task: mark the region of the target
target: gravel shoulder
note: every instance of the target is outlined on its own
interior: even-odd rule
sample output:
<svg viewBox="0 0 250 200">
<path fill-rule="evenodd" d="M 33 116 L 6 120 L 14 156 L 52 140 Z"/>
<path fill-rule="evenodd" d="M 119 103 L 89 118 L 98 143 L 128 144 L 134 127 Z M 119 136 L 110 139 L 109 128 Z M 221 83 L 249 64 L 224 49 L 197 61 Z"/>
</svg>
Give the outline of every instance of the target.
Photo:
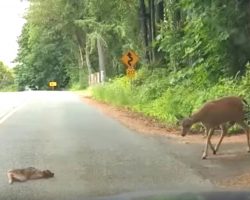
<svg viewBox="0 0 250 200">
<path fill-rule="evenodd" d="M 138 133 L 154 135 L 160 135 L 176 139 L 182 143 L 193 143 L 204 144 L 204 135 L 200 134 L 190 134 L 185 137 L 180 136 L 182 130 L 178 129 L 169 127 L 165 124 L 157 122 L 156 120 L 148 117 L 146 117 L 139 113 L 136 113 L 128 109 L 124 108 L 113 106 L 103 102 L 97 101 L 89 97 L 81 96 L 81 99 L 86 103 L 97 108 L 109 116 L 118 120 L 124 125 L 129 128 L 138 132 Z M 223 140 L 223 144 L 228 143 L 245 143 L 246 139 L 245 134 L 239 134 L 235 135 L 229 136 Z M 219 131 L 218 134 L 214 135 L 212 139 L 216 142 L 219 138 Z"/>
<path fill-rule="evenodd" d="M 215 156 L 210 158 L 209 163 L 200 163 L 200 167 L 196 160 L 185 160 L 188 162 L 190 161 L 191 165 L 195 166 L 202 173 L 206 176 L 206 174 L 211 174 L 208 176 L 212 176 L 212 182 L 222 188 L 239 189 L 250 189 L 250 167 L 247 165 L 250 164 L 248 153 L 244 152 L 245 148 L 246 138 L 245 134 L 239 134 L 237 135 L 229 136 L 224 138 L 223 145 L 223 152 Z M 176 142 L 188 145 L 188 147 L 184 146 L 184 149 L 189 148 L 191 144 L 195 144 L 196 146 L 201 147 L 205 141 L 204 135 L 200 134 L 190 134 L 185 137 L 180 137 L 180 129 L 169 128 L 166 124 L 160 123 L 153 119 L 143 116 L 142 114 L 133 112 L 128 109 L 114 106 L 101 102 L 95 100 L 89 97 L 81 96 L 82 101 L 90 105 L 95 107 L 110 117 L 114 118 L 127 127 L 141 134 L 155 135 L 162 136 L 172 139 Z M 219 133 L 213 137 L 213 143 L 216 143 L 219 139 Z M 214 171 L 213 167 L 219 168 Z M 186 159 L 184 154 L 182 159 Z M 195 151 L 199 151 L 197 147 Z"/>
</svg>

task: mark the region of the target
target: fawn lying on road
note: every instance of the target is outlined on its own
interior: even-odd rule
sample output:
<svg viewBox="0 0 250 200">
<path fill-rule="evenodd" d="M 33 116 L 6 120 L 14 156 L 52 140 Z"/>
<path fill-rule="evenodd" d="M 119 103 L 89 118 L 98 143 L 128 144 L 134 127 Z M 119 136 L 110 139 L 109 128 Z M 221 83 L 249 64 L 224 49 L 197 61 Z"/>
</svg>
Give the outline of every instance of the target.
<svg viewBox="0 0 250 200">
<path fill-rule="evenodd" d="M 13 169 L 8 171 L 7 174 L 9 183 L 11 184 L 15 181 L 19 182 L 23 182 L 28 180 L 35 179 L 47 178 L 54 177 L 54 173 L 53 173 L 49 170 L 44 170 L 44 171 L 37 169 L 33 167 L 27 167 L 29 168 L 19 169 Z"/>
</svg>

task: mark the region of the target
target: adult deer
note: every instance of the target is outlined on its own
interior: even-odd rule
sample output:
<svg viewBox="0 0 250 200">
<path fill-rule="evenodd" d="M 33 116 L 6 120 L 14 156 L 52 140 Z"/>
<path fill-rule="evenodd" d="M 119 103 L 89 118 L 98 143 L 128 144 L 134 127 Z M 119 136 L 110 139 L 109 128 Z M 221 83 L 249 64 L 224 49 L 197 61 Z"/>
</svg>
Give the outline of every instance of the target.
<svg viewBox="0 0 250 200">
<path fill-rule="evenodd" d="M 235 96 L 230 96 L 228 97 L 224 97 L 217 100 L 207 102 L 196 112 L 189 117 L 184 119 L 181 123 L 182 127 L 182 136 L 185 136 L 190 129 L 193 124 L 200 122 L 203 124 L 206 130 L 207 138 L 206 143 L 202 157 L 202 159 L 206 159 L 208 150 L 208 144 L 214 153 L 212 154 L 216 154 L 224 137 L 227 133 L 226 123 L 228 122 L 232 123 L 236 123 L 240 125 L 246 131 L 248 150 L 250 153 L 249 134 L 249 127 L 245 121 L 246 111 L 246 106 L 248 107 L 247 102 L 243 99 L 239 97 Z M 216 127 L 220 126 L 222 130 L 221 136 L 218 143 L 214 148 L 211 142 L 211 138 L 213 134 Z"/>
</svg>

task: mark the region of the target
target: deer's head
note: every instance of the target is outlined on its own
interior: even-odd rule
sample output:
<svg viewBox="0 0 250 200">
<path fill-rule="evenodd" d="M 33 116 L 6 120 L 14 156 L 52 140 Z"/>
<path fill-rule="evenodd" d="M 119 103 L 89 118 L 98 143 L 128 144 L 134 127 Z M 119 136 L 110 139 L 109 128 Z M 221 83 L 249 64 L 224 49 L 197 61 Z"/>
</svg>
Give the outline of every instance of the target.
<svg viewBox="0 0 250 200">
<path fill-rule="evenodd" d="M 190 118 L 186 118 L 182 120 L 181 124 L 182 128 L 182 132 L 181 136 L 185 136 L 190 129 L 193 124 L 193 120 Z"/>
</svg>

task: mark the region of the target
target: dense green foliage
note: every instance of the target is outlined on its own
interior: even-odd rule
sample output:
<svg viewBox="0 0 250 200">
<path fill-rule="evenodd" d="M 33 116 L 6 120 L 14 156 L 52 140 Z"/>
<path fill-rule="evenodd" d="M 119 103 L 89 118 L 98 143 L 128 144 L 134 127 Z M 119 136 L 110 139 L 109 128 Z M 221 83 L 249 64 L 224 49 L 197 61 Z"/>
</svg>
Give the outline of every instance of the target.
<svg viewBox="0 0 250 200">
<path fill-rule="evenodd" d="M 250 4 L 248 1 L 217 1 L 209 0 L 205 1 L 191 0 L 165 0 L 165 18 L 163 22 L 159 24 L 160 29 L 155 39 L 155 45 L 161 54 L 165 59 L 165 64 L 161 64 L 158 68 L 150 66 L 150 70 L 145 67 L 138 72 L 138 77 L 133 81 L 133 85 L 131 88 L 125 77 L 116 79 L 111 83 L 93 88 L 94 98 L 122 106 L 127 106 L 137 111 L 142 112 L 148 115 L 173 124 L 178 120 L 190 114 L 202 104 L 208 100 L 229 95 L 240 95 L 249 100 L 250 100 L 249 86 L 250 82 L 249 66 L 248 62 L 250 58 L 250 14 L 249 10 Z"/>
<path fill-rule="evenodd" d="M 153 72 L 153 73 L 147 70 L 140 70 L 132 85 L 130 81 L 127 77 L 118 78 L 113 81 L 102 86 L 96 86 L 92 88 L 92 92 L 95 99 L 107 102 L 119 106 L 124 106 L 130 108 L 135 111 L 142 113 L 173 125 L 179 120 L 186 116 L 190 115 L 193 111 L 199 108 L 202 104 L 208 100 L 210 100 L 224 96 L 233 95 L 238 95 L 242 96 L 249 101 L 250 97 L 249 87 L 250 81 L 250 74 L 248 73 L 239 79 L 222 78 L 215 84 L 198 85 L 197 82 L 198 73 L 204 73 L 197 71 L 195 75 L 190 71 L 184 72 L 183 70 L 176 73 L 167 74 L 166 70 L 162 69 L 161 71 Z"/>
<path fill-rule="evenodd" d="M 248 86 L 250 82 L 249 72 L 250 48 L 250 2 L 246 0 L 229 1 L 225 0 L 216 1 L 212 0 L 201 1 L 197 0 L 141 0 L 137 1 L 125 0 L 108 1 L 104 0 L 30 0 L 31 5 L 26 16 L 27 22 L 19 39 L 20 50 L 17 59 L 19 64 L 16 69 L 17 81 L 20 88 L 30 85 L 42 88 L 47 88 L 48 81 L 55 80 L 59 83 L 59 88 L 71 87 L 76 90 L 87 86 L 88 74 L 103 71 L 105 83 L 93 88 L 93 97 L 116 105 L 127 106 L 135 110 L 157 118 L 161 120 L 173 123 L 184 116 L 188 115 L 196 109 L 207 100 L 222 96 L 236 94 L 250 99 Z M 138 73 L 131 86 L 130 81 L 125 76 L 125 69 L 120 60 L 122 54 L 129 49 L 135 50 L 140 57 L 140 63 L 137 67 Z"/>
<path fill-rule="evenodd" d="M 139 29 L 135 29 L 138 25 L 137 21 L 136 4 L 120 0 L 116 1 L 94 0 L 89 1 L 77 0 L 30 0 L 30 7 L 25 17 L 27 21 L 19 38 L 19 43 L 20 49 L 16 61 L 19 63 L 16 70 L 18 84 L 21 89 L 27 85 L 33 87 L 37 87 L 45 90 L 48 86 L 48 82 L 53 80 L 58 82 L 60 88 L 64 88 L 71 85 L 80 85 L 80 88 L 87 86 L 88 75 L 93 72 L 104 70 L 107 77 L 112 77 L 123 72 L 123 68 L 119 62 L 119 58 L 124 49 L 133 48 L 138 49 Z M 99 66 L 101 61 L 106 65 Z"/>
<path fill-rule="evenodd" d="M 12 70 L 5 65 L 4 64 L 4 63 L 0 61 L 0 91 L 15 91 L 14 76 L 14 74 Z"/>
</svg>

